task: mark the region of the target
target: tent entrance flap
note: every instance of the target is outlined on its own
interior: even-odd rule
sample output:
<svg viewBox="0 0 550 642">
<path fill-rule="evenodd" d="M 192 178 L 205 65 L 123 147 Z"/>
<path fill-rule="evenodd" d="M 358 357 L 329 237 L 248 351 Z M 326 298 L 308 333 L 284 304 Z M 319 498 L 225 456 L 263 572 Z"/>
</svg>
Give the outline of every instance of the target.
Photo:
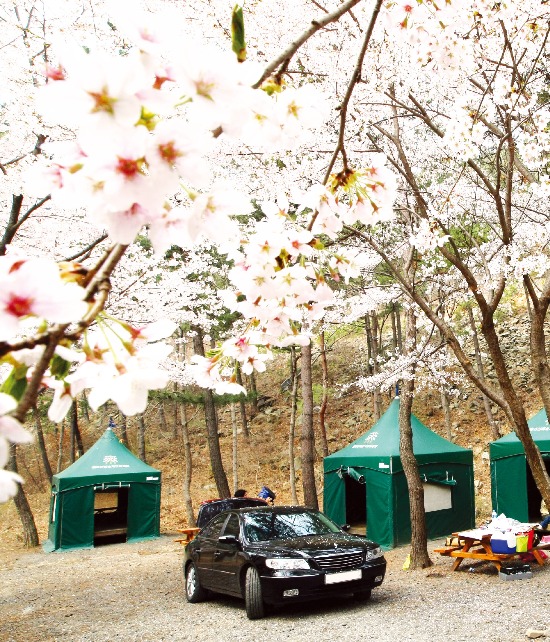
<svg viewBox="0 0 550 642">
<path fill-rule="evenodd" d="M 345 501 L 346 523 L 350 525 L 352 534 L 366 535 L 367 511 L 367 499 L 366 486 L 364 480 L 362 483 L 358 481 L 352 476 L 344 475 L 345 491 Z"/>
<path fill-rule="evenodd" d="M 542 496 L 537 486 L 530 468 L 525 460 L 526 474 L 527 500 L 528 520 L 530 522 L 540 522 L 543 516 L 541 510 Z M 550 457 L 543 455 L 543 461 L 548 475 L 550 475 Z"/>
<path fill-rule="evenodd" d="M 128 509 L 129 485 L 117 484 L 104 484 L 94 487 L 94 538 L 95 542 L 99 538 L 108 538 L 117 537 L 122 541 L 126 541 L 128 526 Z"/>
<path fill-rule="evenodd" d="M 425 483 L 436 484 L 451 486 L 455 486 L 457 483 L 452 474 L 445 470 L 445 473 L 441 472 L 431 472 L 427 474 L 421 474 L 422 481 Z"/>
<path fill-rule="evenodd" d="M 365 484 L 365 478 L 363 474 L 362 474 L 354 468 L 349 466 L 345 466 L 340 468 L 339 472 L 340 476 L 347 476 L 357 482 L 361 484 Z"/>
</svg>

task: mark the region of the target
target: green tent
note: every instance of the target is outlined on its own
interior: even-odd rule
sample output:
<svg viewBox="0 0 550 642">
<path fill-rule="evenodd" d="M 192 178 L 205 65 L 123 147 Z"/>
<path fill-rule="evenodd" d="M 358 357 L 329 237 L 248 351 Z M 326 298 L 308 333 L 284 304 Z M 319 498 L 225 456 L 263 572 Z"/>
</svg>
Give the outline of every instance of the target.
<svg viewBox="0 0 550 642">
<path fill-rule="evenodd" d="M 158 537 L 160 532 L 161 473 L 134 456 L 118 439 L 109 427 L 100 439 L 79 459 L 63 471 L 53 476 L 50 509 L 49 536 L 43 547 L 47 551 L 75 548 L 90 547 L 101 541 L 129 541 Z"/>
<path fill-rule="evenodd" d="M 395 398 L 376 424 L 362 436 L 341 450 L 324 459 L 324 512 L 339 524 L 349 523 L 354 531 L 365 534 L 387 549 L 411 541 L 410 509 L 407 485 L 399 454 L 399 398 Z M 437 435 L 412 415 L 413 449 L 424 485 L 427 531 L 430 538 L 445 536 L 455 531 L 473 527 L 475 517 L 473 471 L 473 453 Z"/>
<path fill-rule="evenodd" d="M 526 461 L 525 451 L 521 442 L 514 431 L 490 444 L 491 495 L 493 508 L 498 514 L 502 513 L 521 522 L 536 522 L 541 520 L 541 495 L 535 483 L 530 469 Z M 528 421 L 531 434 L 542 455 L 547 470 L 550 475 L 550 428 L 545 410 L 542 409 Z"/>
</svg>

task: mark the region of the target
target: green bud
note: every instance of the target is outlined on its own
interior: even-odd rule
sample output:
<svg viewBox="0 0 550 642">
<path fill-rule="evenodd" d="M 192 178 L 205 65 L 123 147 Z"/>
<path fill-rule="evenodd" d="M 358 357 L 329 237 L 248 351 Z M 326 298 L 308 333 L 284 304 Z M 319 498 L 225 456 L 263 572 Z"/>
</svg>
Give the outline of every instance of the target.
<svg viewBox="0 0 550 642">
<path fill-rule="evenodd" d="M 232 48 L 233 52 L 236 54 L 238 62 L 244 62 L 247 56 L 246 49 L 244 21 L 242 6 L 238 4 L 236 4 L 233 9 L 232 13 L 231 26 Z"/>
</svg>

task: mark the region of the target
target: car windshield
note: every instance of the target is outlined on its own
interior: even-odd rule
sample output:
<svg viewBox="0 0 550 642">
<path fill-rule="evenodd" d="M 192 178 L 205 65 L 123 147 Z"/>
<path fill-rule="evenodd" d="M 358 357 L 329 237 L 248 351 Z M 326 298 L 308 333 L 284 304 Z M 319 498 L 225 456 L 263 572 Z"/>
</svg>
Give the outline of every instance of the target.
<svg viewBox="0 0 550 642">
<path fill-rule="evenodd" d="M 321 513 L 311 511 L 282 513 L 257 511 L 244 514 L 244 530 L 247 540 L 251 542 L 260 542 L 275 539 L 286 539 L 314 535 L 324 535 L 332 533 L 341 533 L 339 527 Z"/>
</svg>

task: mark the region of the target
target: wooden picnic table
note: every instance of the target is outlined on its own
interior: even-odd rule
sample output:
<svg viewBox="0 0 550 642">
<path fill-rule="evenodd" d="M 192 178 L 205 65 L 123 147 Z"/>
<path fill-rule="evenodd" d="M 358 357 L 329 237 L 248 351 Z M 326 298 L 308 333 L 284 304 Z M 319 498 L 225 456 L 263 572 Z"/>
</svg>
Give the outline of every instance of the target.
<svg viewBox="0 0 550 642">
<path fill-rule="evenodd" d="M 544 559 L 539 550 L 535 547 L 530 549 L 524 553 L 494 553 L 491 546 L 491 532 L 484 533 L 478 529 L 470 531 L 466 531 L 458 533 L 453 533 L 453 541 L 455 538 L 458 543 L 434 549 L 434 552 L 440 553 L 441 555 L 455 558 L 452 568 L 453 571 L 457 570 L 464 559 L 474 559 L 486 561 L 493 563 L 499 571 L 503 563 L 512 559 L 516 556 L 531 553 L 539 565 L 544 565 Z"/>
<path fill-rule="evenodd" d="M 185 546 L 192 540 L 201 529 L 197 527 L 188 527 L 190 528 L 177 529 L 177 532 L 182 533 L 183 537 L 177 539 L 173 541 L 175 541 Z"/>
</svg>

